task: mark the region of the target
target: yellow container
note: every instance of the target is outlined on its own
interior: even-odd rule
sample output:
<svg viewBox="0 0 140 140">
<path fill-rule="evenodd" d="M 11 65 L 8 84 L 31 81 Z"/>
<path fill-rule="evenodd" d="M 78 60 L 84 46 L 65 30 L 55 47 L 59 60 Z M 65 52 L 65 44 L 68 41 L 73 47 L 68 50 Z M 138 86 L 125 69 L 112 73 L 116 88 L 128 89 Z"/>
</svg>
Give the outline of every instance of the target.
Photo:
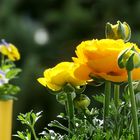
<svg viewBox="0 0 140 140">
<path fill-rule="evenodd" d="M 6 101 L 0 100 L 0 140 L 11 140 L 11 136 L 12 124 L 12 116 L 13 104 L 13 100 L 8 100 Z"/>
</svg>

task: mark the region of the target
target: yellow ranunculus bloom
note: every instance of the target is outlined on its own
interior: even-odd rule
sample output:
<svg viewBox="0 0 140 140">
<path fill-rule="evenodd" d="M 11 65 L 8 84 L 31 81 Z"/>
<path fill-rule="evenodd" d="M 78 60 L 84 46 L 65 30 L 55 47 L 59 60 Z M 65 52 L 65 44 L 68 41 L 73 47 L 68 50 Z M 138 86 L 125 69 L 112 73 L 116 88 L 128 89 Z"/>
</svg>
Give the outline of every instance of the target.
<svg viewBox="0 0 140 140">
<path fill-rule="evenodd" d="M 3 41 L 1 45 L 0 43 L 0 52 L 4 55 L 8 56 L 9 59 L 13 61 L 19 60 L 20 59 L 20 55 L 17 48 L 12 44 L 7 43 Z"/>
<path fill-rule="evenodd" d="M 61 89 L 65 84 L 69 83 L 74 86 L 78 86 L 86 84 L 84 80 L 80 80 L 75 77 L 73 73 L 75 69 L 76 69 L 78 65 L 72 62 L 62 62 L 58 64 L 54 67 L 49 69 L 46 69 L 44 72 L 44 77 L 40 78 L 37 79 L 39 83 L 40 83 L 44 86 L 46 87 L 46 86 L 50 89 L 54 91 L 57 91 Z"/>
<path fill-rule="evenodd" d="M 77 58 L 73 58 L 74 62 L 79 63 L 80 65 L 75 71 L 75 76 L 81 79 L 88 80 L 90 79 L 89 74 L 93 74 L 95 76 L 103 78 L 110 81 L 117 82 L 127 81 L 127 73 L 125 69 L 120 69 L 117 62 L 118 58 L 118 56 L 120 53 L 122 51 L 133 46 L 139 53 L 140 51 L 140 49 L 134 44 L 129 42 L 125 43 L 123 40 L 119 39 L 120 40 L 107 39 L 103 39 L 101 40 L 93 40 L 82 42 L 77 48 L 76 52 Z M 134 69 L 132 73 L 133 75 L 133 80 L 137 80 L 140 79 L 140 68 L 136 69 Z"/>
</svg>

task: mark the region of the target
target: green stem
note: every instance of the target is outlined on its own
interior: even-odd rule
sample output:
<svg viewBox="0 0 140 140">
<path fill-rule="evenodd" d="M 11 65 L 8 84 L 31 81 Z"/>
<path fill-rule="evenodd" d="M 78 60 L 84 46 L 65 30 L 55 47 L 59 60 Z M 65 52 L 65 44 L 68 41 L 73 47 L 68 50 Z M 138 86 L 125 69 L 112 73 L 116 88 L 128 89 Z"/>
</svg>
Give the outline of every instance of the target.
<svg viewBox="0 0 140 140">
<path fill-rule="evenodd" d="M 135 98 L 134 93 L 132 82 L 132 76 L 131 71 L 127 71 L 128 77 L 128 82 L 130 95 L 131 105 L 131 109 L 133 121 L 134 133 L 134 138 L 135 140 L 139 140 L 139 135 L 138 120 L 136 106 Z"/>
<path fill-rule="evenodd" d="M 111 87 L 111 82 L 110 81 L 106 81 L 105 84 L 105 95 L 104 108 L 104 131 L 106 127 L 106 120 L 109 114 L 109 107 L 110 101 Z"/>
<path fill-rule="evenodd" d="M 73 104 L 72 95 L 71 93 L 67 93 L 67 111 L 69 119 L 68 122 L 68 126 L 70 131 L 72 132 L 73 128 L 72 125 L 72 121 L 74 124 L 74 108 Z M 69 137 L 71 135 L 69 132 Z"/>
<path fill-rule="evenodd" d="M 33 126 L 30 126 L 32 133 L 34 137 L 34 140 L 38 140 L 38 138 L 37 137 Z"/>
<path fill-rule="evenodd" d="M 114 100 L 116 108 L 117 109 L 118 108 L 119 100 L 119 94 L 120 86 L 115 84 L 114 87 Z"/>
<path fill-rule="evenodd" d="M 115 130 L 116 140 L 120 139 L 119 138 L 120 127 L 118 126 L 119 116 L 118 108 L 119 104 L 119 96 L 120 92 L 119 94 L 120 88 L 120 86 L 116 84 L 114 84 L 114 101 L 117 113 L 115 117 L 116 121 L 115 127 L 116 125 Z"/>
</svg>

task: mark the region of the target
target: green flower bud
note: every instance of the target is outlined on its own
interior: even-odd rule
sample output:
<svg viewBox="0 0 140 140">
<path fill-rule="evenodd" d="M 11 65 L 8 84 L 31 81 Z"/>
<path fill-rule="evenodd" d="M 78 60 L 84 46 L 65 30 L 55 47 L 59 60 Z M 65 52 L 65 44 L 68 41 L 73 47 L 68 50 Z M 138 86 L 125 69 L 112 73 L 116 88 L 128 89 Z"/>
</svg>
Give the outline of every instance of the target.
<svg viewBox="0 0 140 140">
<path fill-rule="evenodd" d="M 129 48 L 121 52 L 118 57 L 118 64 L 120 68 L 124 68 L 129 71 L 134 70 L 132 69 L 140 67 L 140 54 L 138 53 L 134 47 L 130 47 L 132 48 Z"/>
<path fill-rule="evenodd" d="M 74 101 L 75 108 L 80 109 L 87 109 L 87 108 L 90 104 L 90 100 L 85 94 L 81 94 L 75 98 Z"/>
<path fill-rule="evenodd" d="M 56 94 L 56 99 L 60 104 L 65 105 L 66 99 L 66 93 L 62 92 L 63 93 Z"/>
<path fill-rule="evenodd" d="M 112 39 L 116 39 L 114 40 L 118 39 L 122 39 L 126 42 L 129 41 L 130 37 L 131 39 L 131 30 L 129 26 L 126 22 L 121 23 L 120 21 L 117 21 L 117 24 L 113 25 L 109 23 L 106 24 L 105 32 L 106 38 Z"/>
<path fill-rule="evenodd" d="M 74 87 L 70 84 L 68 83 L 63 87 L 63 91 L 66 93 L 71 93 L 75 91 Z"/>
</svg>

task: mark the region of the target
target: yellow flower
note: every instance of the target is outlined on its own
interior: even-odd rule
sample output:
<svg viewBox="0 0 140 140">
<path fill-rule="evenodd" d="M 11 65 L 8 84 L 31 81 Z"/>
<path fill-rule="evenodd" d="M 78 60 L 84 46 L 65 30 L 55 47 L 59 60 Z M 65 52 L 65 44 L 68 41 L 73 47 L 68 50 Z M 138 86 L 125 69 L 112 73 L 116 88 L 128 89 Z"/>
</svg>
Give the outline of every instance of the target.
<svg viewBox="0 0 140 140">
<path fill-rule="evenodd" d="M 4 55 L 6 55 L 10 60 L 15 61 L 20 59 L 20 55 L 17 48 L 12 44 L 11 43 L 7 43 L 3 40 L 2 39 L 2 44 L 0 44 L 0 52 Z"/>
<path fill-rule="evenodd" d="M 54 91 L 57 91 L 61 89 L 65 84 L 69 83 L 74 86 L 78 86 L 86 84 L 85 83 L 85 81 L 77 79 L 74 75 L 73 73 L 75 69 L 76 69 L 78 65 L 73 63 L 74 62 L 62 62 L 58 64 L 55 67 L 47 69 L 44 72 L 44 77 L 40 78 L 37 79 L 39 83 L 40 83 L 44 86 L 46 87 L 46 86 L 50 89 Z"/>
<path fill-rule="evenodd" d="M 75 71 L 75 76 L 81 79 L 88 80 L 90 79 L 89 74 L 91 74 L 95 76 L 103 78 L 110 81 L 117 82 L 127 81 L 127 73 L 125 69 L 120 69 L 117 62 L 118 58 L 118 55 L 124 50 L 133 46 L 139 53 L 140 51 L 140 49 L 134 44 L 129 42 L 125 43 L 123 40 L 119 39 L 120 40 L 107 39 L 103 39 L 101 40 L 93 40 L 82 42 L 77 48 L 76 52 L 77 58 L 73 58 L 73 59 L 75 63 L 79 63 L 80 65 Z M 140 69 L 134 69 L 132 73 L 133 75 L 133 79 L 136 80 L 140 79 Z M 83 74 L 84 76 L 84 77 L 82 76 Z"/>
</svg>

